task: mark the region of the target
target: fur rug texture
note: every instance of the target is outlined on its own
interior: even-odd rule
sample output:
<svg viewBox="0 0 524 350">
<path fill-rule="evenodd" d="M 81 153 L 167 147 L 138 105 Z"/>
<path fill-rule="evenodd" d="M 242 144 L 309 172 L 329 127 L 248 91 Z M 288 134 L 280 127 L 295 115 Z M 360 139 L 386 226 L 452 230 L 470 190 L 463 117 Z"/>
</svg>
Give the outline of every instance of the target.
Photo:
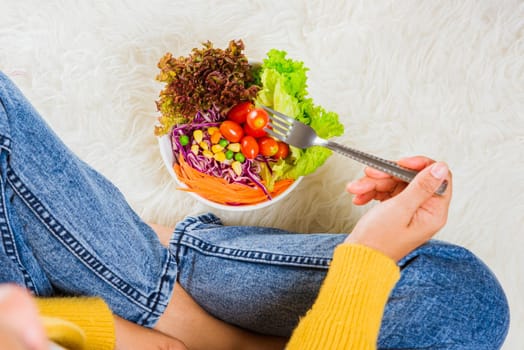
<svg viewBox="0 0 524 350">
<path fill-rule="evenodd" d="M 180 57 L 207 40 L 222 48 L 232 39 L 243 39 L 249 59 L 261 60 L 270 48 L 285 49 L 292 58 L 302 60 L 309 69 L 309 91 L 315 102 L 338 113 L 347 130 L 339 142 L 391 159 L 419 154 L 446 161 L 454 173 L 454 196 L 447 225 L 436 237 L 465 246 L 481 257 L 500 279 L 509 299 L 513 321 L 504 349 L 524 349 L 524 257 L 522 253 L 524 218 L 524 2 L 515 0 L 409 1 L 332 1 L 220 0 L 78 1 L 0 0 L 0 69 L 11 76 L 53 128 L 78 155 L 113 181 L 127 197 L 131 205 L 145 220 L 172 225 L 185 216 L 212 210 L 184 192 L 176 191 L 176 185 L 164 167 L 153 130 L 158 114 L 154 103 L 163 85 L 155 81 L 158 60 L 166 51 Z M 228 224 L 273 226 L 300 232 L 350 232 L 357 219 L 370 207 L 353 206 L 344 184 L 361 176 L 364 166 L 335 154 L 315 173 L 305 178 L 290 196 L 270 207 L 250 212 L 213 211 Z"/>
</svg>

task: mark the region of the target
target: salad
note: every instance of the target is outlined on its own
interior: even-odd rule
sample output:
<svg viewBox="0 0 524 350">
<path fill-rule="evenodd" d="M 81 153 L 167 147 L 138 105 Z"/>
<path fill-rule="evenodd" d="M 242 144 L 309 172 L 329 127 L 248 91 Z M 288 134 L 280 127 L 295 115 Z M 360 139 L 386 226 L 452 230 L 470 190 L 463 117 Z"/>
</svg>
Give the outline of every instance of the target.
<svg viewBox="0 0 524 350">
<path fill-rule="evenodd" d="M 266 105 L 311 126 L 323 139 L 341 135 L 344 131 L 337 114 L 314 104 L 307 91 L 307 69 L 302 62 L 288 58 L 286 51 L 271 49 L 260 64 L 251 64 L 245 55 L 243 42 L 232 40 L 226 49 L 215 48 L 211 42 L 204 43 L 202 48 L 195 48 L 189 55 L 175 58 L 169 53 L 163 56 L 157 65 L 160 71 L 156 79 L 165 84 L 156 101 L 160 116 L 154 130 L 157 136 L 169 135 L 174 157 L 173 167 L 178 179 L 186 185 L 182 190 L 194 192 L 207 199 L 220 204 L 231 205 L 250 205 L 270 200 L 283 192 L 296 180 L 315 171 L 331 155 L 331 151 L 323 147 L 315 146 L 303 150 L 290 146 L 267 135 L 265 131 L 270 116 L 259 105 Z"/>
</svg>

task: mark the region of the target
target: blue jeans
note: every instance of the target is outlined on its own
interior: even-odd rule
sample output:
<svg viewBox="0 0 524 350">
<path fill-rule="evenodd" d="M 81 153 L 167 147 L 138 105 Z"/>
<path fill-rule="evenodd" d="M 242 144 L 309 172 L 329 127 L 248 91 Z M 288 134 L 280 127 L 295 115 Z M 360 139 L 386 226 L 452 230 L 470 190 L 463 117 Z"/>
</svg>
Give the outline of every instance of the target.
<svg viewBox="0 0 524 350">
<path fill-rule="evenodd" d="M 93 295 L 103 297 L 115 313 L 142 326 L 152 327 L 166 309 L 176 280 L 206 310 L 219 319 L 261 333 L 288 336 L 299 319 L 312 304 L 328 269 L 334 247 L 345 239 L 345 234 L 298 234 L 271 228 L 225 226 L 212 214 L 189 217 L 177 224 L 168 249 L 162 246 L 152 229 L 136 215 L 115 186 L 72 153 L 57 137 L 9 79 L 0 72 L 0 282 L 14 282 L 26 287 L 39 296 L 70 295 Z M 378 346 L 384 349 L 498 349 L 504 339 L 509 325 L 509 311 L 504 293 L 495 277 L 481 261 L 466 249 L 432 240 L 400 261 L 401 278 L 392 292 L 385 310 Z"/>
</svg>

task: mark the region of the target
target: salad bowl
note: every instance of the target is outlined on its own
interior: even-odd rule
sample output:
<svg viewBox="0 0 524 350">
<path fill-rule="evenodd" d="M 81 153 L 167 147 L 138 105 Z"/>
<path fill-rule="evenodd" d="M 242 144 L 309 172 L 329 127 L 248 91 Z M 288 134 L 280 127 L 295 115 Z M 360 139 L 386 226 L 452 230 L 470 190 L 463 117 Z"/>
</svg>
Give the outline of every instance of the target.
<svg viewBox="0 0 524 350">
<path fill-rule="evenodd" d="M 303 177 L 299 177 L 285 190 L 277 196 L 260 203 L 248 205 L 231 205 L 221 204 L 207 199 L 195 192 L 186 192 L 200 202 L 210 207 L 221 210 L 238 212 L 255 210 L 267 207 L 283 199 L 297 187 L 301 181 Z M 164 164 L 169 173 L 180 188 L 187 188 L 187 185 L 183 182 L 179 180 L 173 168 L 173 165 L 175 161 L 171 141 L 169 135 L 165 135 L 158 138 L 160 153 Z"/>
<path fill-rule="evenodd" d="M 161 114 L 155 129 L 163 162 L 181 191 L 185 191 L 202 203 L 217 209 L 233 211 L 246 211 L 267 207 L 283 199 L 298 186 L 303 177 L 313 173 L 331 155 L 331 151 L 320 147 L 298 149 L 272 137 L 266 132 L 269 120 L 268 114 L 261 106 L 269 106 L 303 121 L 325 138 L 343 134 L 343 126 L 338 120 L 338 115 L 314 104 L 307 91 L 307 69 L 302 62 L 288 58 L 284 50 L 270 49 L 261 63 L 251 61 L 243 54 L 244 42 L 232 40 L 226 49 L 214 48 L 211 42 L 204 43 L 202 49 L 194 48 L 190 55 L 176 58 L 169 52 L 161 58 L 158 64 L 160 71 L 156 79 L 165 84 L 156 102 L 158 110 Z"/>
</svg>

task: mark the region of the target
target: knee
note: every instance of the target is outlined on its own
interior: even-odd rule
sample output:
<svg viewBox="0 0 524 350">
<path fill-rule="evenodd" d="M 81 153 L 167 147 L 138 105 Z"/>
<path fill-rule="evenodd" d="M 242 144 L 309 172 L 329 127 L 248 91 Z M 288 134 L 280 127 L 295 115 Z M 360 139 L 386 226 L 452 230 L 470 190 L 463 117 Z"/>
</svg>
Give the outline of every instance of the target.
<svg viewBox="0 0 524 350">
<path fill-rule="evenodd" d="M 478 345 L 475 349 L 497 349 L 501 347 L 506 337 L 509 327 L 510 314 L 508 302 L 503 288 L 494 274 L 482 261 L 467 249 L 459 247 L 453 248 L 458 251 L 457 260 L 453 263 L 463 265 L 462 268 L 457 270 L 455 280 L 462 284 L 457 289 L 458 292 L 456 297 L 462 306 L 462 312 L 469 316 L 469 330 L 471 335 L 471 342 Z"/>
<path fill-rule="evenodd" d="M 508 332 L 510 315 L 507 299 L 503 289 L 494 274 L 481 260 L 468 250 L 464 248 L 440 242 L 431 242 L 411 257 L 412 261 L 406 260 L 402 262 L 406 268 L 413 263 L 416 267 L 415 278 L 420 278 L 429 288 L 425 290 L 426 296 L 435 304 L 430 308 L 435 311 L 430 317 L 434 317 L 441 327 L 447 330 L 447 334 L 453 334 L 454 339 L 468 349 L 496 349 L 500 348 Z"/>
</svg>

